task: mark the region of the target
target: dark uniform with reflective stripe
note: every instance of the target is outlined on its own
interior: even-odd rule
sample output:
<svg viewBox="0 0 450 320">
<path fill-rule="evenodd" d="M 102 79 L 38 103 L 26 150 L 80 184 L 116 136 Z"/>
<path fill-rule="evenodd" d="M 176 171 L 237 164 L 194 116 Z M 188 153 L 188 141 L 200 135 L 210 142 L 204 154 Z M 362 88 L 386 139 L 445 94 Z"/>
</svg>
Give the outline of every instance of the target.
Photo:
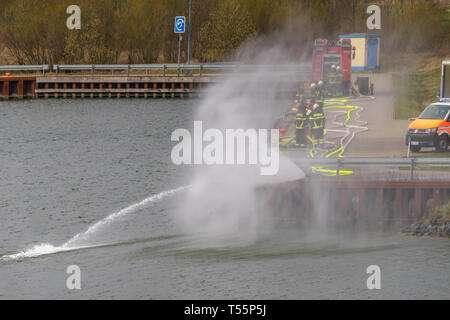
<svg viewBox="0 0 450 320">
<path fill-rule="evenodd" d="M 306 111 L 304 103 L 300 103 L 298 112 L 295 117 L 296 137 L 296 147 L 306 147 L 306 134 L 305 130 L 308 123 L 308 118 L 306 115 Z"/>
<path fill-rule="evenodd" d="M 298 103 L 298 110 L 302 109 L 302 111 L 305 107 L 306 100 L 306 96 L 304 94 L 300 93 L 296 95 L 296 96 Z"/>
<path fill-rule="evenodd" d="M 315 89 L 315 90 L 312 97 L 314 101 L 315 104 L 316 102 L 319 106 L 321 112 L 323 112 L 324 100 L 324 89 L 320 86 Z"/>
<path fill-rule="evenodd" d="M 314 143 L 319 143 L 317 144 L 323 145 L 324 143 L 324 134 L 325 120 L 325 116 L 323 112 L 320 108 L 318 108 L 310 115 L 309 119 L 311 126 L 311 131 Z"/>
<path fill-rule="evenodd" d="M 336 96 L 338 78 L 338 74 L 336 71 L 332 70 L 332 71 L 328 73 L 327 78 L 327 85 L 328 91 L 331 96 Z"/>
</svg>

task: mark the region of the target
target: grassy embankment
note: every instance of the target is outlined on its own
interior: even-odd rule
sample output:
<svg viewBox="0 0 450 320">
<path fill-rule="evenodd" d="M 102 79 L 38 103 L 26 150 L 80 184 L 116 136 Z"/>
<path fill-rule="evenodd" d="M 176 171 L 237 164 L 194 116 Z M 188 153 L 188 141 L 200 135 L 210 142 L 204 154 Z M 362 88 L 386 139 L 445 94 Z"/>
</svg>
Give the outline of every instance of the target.
<svg viewBox="0 0 450 320">
<path fill-rule="evenodd" d="M 423 218 L 423 222 L 427 224 L 429 224 L 429 223 L 432 218 L 443 219 L 447 221 L 450 220 L 450 200 L 449 202 L 445 204 L 438 207 L 436 207 L 432 209 L 428 209 L 428 214 L 424 217 Z"/>
<path fill-rule="evenodd" d="M 437 236 L 437 235 L 446 237 L 450 238 L 448 226 L 450 222 L 450 201 L 446 204 L 434 208 L 430 208 L 429 205 L 433 204 L 434 200 L 430 199 L 430 203 L 427 203 L 427 212 L 423 218 L 420 221 L 427 229 L 426 235 L 431 236 Z M 429 228 L 432 226 L 436 226 L 434 230 Z"/>
<path fill-rule="evenodd" d="M 395 119 L 406 119 L 416 117 L 422 112 L 425 107 L 431 103 L 436 101 L 436 91 L 440 90 L 441 64 L 443 59 L 438 57 L 424 59 L 427 61 L 420 66 L 407 73 L 401 73 L 393 74 L 393 83 L 395 95 Z"/>
<path fill-rule="evenodd" d="M 406 56 L 402 55 L 385 57 L 386 61 L 383 68 L 387 68 L 390 71 L 398 71 L 393 76 L 393 84 L 395 92 L 395 118 L 400 120 L 417 117 L 423 110 L 427 106 L 431 103 L 436 101 L 436 92 L 440 90 L 441 66 L 442 60 L 450 60 L 449 52 L 441 52 L 428 55 L 418 55 Z M 445 14 L 440 22 L 442 28 L 445 30 L 450 30 L 450 9 L 447 9 Z"/>
</svg>

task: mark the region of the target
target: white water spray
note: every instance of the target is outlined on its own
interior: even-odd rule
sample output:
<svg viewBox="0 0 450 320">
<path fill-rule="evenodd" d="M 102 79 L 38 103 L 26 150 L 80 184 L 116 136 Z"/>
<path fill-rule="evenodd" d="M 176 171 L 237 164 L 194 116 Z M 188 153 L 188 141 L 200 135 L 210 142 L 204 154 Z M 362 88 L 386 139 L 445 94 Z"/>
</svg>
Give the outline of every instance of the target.
<svg viewBox="0 0 450 320">
<path fill-rule="evenodd" d="M 193 182 L 195 186 L 186 193 L 183 205 L 178 208 L 176 215 L 182 227 L 188 233 L 201 236 L 197 245 L 208 246 L 253 242 L 260 236 L 271 232 L 271 228 L 264 216 L 264 211 L 255 195 L 255 190 L 258 186 L 298 180 L 304 178 L 304 173 L 287 158 L 281 155 L 278 174 L 270 176 L 260 176 L 258 165 L 223 165 L 198 167 Z M 285 91 L 285 87 L 299 81 L 299 75 L 291 71 L 275 70 L 269 67 L 273 61 L 285 61 L 282 50 L 277 47 L 265 49 L 259 54 L 252 69 L 228 74 L 220 83 L 207 89 L 205 96 L 198 107 L 195 120 L 201 120 L 205 128 L 215 128 L 223 131 L 229 129 L 267 129 L 272 127 L 275 115 L 281 115 L 294 97 L 289 97 L 289 103 L 279 98 Z"/>
<path fill-rule="evenodd" d="M 111 214 L 108 216 L 89 227 L 87 230 L 76 235 L 66 242 L 63 246 L 71 246 L 81 239 L 86 240 L 89 236 L 97 231 L 102 227 L 112 222 L 118 218 L 125 215 L 136 211 L 148 205 L 148 204 L 156 202 L 167 196 L 172 195 L 181 191 L 188 187 L 180 187 L 178 188 L 162 192 L 156 195 L 151 196 L 137 203 Z"/>
<path fill-rule="evenodd" d="M 112 213 L 103 219 L 95 223 L 83 232 L 77 234 L 60 246 L 53 246 L 52 244 L 46 243 L 36 245 L 31 248 L 15 254 L 7 255 L 0 257 L 0 260 L 14 260 L 24 258 L 33 257 L 60 252 L 76 250 L 87 248 L 97 247 L 103 245 L 80 245 L 81 240 L 87 241 L 90 235 L 94 234 L 103 227 L 123 216 L 141 209 L 166 197 L 173 195 L 190 187 L 188 186 L 181 187 L 158 193 L 160 194 L 153 195 L 139 202 L 129 206 L 116 212 Z"/>
</svg>

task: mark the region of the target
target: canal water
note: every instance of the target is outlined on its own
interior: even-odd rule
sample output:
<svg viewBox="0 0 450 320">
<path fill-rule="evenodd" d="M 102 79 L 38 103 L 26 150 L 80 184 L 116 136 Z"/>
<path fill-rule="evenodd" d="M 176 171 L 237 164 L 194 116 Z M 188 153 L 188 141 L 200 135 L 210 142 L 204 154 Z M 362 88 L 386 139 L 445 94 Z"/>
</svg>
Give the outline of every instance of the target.
<svg viewBox="0 0 450 320">
<path fill-rule="evenodd" d="M 170 141 L 171 133 L 177 128 L 191 128 L 200 100 L 128 100 L 44 100 L 0 102 L 0 299 L 28 298 L 51 299 L 272 299 L 363 299 L 450 298 L 450 243 L 448 239 L 406 237 L 378 232 L 333 234 L 319 231 L 306 234 L 296 229 L 272 229 L 259 235 L 248 237 L 247 230 L 241 231 L 234 237 L 212 239 L 213 235 L 189 232 L 180 216 L 185 212 L 194 215 L 193 200 L 186 202 L 186 196 L 198 176 L 191 166 L 173 166 L 170 156 L 174 142 Z M 200 203 L 204 199 L 228 198 L 229 202 L 220 204 L 225 215 L 241 199 L 236 197 L 236 190 L 224 188 L 216 190 L 213 184 L 196 198 Z M 71 291 L 66 288 L 67 268 L 75 264 L 81 269 L 81 289 Z M 367 267 L 376 264 L 381 268 L 381 290 L 367 289 Z M 206 229 L 209 225 L 199 219 L 196 230 Z M 235 178 L 237 186 L 246 182 L 242 179 Z"/>
</svg>

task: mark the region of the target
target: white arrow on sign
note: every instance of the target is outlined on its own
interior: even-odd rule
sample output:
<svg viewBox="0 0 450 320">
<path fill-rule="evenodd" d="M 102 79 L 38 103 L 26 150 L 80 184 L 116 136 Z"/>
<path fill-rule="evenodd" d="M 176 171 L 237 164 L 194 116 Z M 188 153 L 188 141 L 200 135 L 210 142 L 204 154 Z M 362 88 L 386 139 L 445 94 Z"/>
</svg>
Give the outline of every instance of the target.
<svg viewBox="0 0 450 320">
<path fill-rule="evenodd" d="M 185 17 L 183 16 L 178 16 L 176 17 L 175 18 L 175 33 L 184 33 L 185 31 Z"/>
</svg>

